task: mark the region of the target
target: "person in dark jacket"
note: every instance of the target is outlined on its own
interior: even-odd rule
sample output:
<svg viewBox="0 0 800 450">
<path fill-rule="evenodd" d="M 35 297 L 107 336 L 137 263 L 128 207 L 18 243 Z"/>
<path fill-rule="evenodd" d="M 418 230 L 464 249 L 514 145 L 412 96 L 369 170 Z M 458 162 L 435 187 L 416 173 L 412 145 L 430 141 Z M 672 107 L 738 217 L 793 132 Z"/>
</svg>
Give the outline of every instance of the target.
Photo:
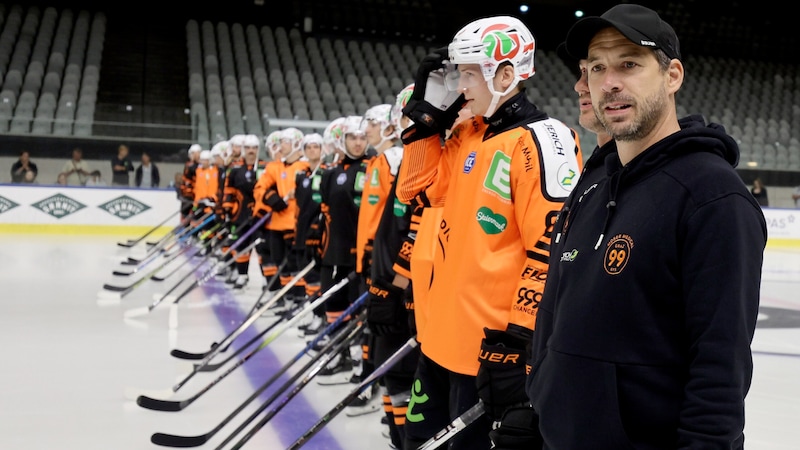
<svg viewBox="0 0 800 450">
<path fill-rule="evenodd" d="M 532 367 L 525 387 L 537 418 L 544 449 L 609 449 L 744 448 L 745 399 L 752 379 L 751 345 L 758 313 L 761 272 L 767 232 L 762 210 L 735 171 L 739 155 L 737 144 L 720 125 L 708 124 L 699 115 L 677 120 L 675 96 L 685 79 L 677 35 L 655 12 L 636 4 L 616 5 L 601 16 L 582 19 L 571 28 L 566 39 L 567 51 L 577 59 L 587 59 L 588 83 L 595 113 L 613 140 L 594 153 L 554 225 L 548 279 L 540 302 L 532 342 Z"/>
<path fill-rule="evenodd" d="M 135 187 L 154 188 L 159 187 L 160 181 L 160 177 L 159 170 L 155 163 L 152 162 L 148 152 L 142 152 L 140 165 L 135 170 Z"/>
</svg>

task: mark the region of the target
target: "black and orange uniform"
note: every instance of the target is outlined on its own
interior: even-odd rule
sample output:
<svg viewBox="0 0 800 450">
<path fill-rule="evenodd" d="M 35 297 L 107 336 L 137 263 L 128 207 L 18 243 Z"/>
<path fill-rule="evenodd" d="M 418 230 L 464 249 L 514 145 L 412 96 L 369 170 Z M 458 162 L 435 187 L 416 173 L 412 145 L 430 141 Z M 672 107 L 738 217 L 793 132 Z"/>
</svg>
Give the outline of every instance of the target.
<svg viewBox="0 0 800 450">
<path fill-rule="evenodd" d="M 194 185 L 196 168 L 198 167 L 199 163 L 190 158 L 190 159 L 185 162 L 182 174 L 182 180 L 179 191 L 181 203 L 181 216 L 185 218 L 190 214 L 194 205 Z"/>
<path fill-rule="evenodd" d="M 296 173 L 295 182 L 295 199 L 297 206 L 297 217 L 295 229 L 295 238 L 291 254 L 295 259 L 295 267 L 306 267 L 314 257 L 308 253 L 313 250 L 306 247 L 306 240 L 312 227 L 318 227 L 317 219 L 320 215 L 321 211 L 320 207 L 321 197 L 320 189 L 322 174 L 327 168 L 327 164 L 321 163 L 315 170 L 307 166 L 304 171 Z M 303 284 L 305 288 L 305 294 L 310 297 L 320 290 L 320 265 L 315 265 L 303 278 Z M 316 316 L 325 316 L 325 311 L 324 305 L 320 305 L 314 312 Z"/>
<path fill-rule="evenodd" d="M 222 247 L 223 252 L 227 252 L 231 244 L 237 241 L 240 235 L 248 231 L 248 226 L 252 225 L 254 201 L 253 190 L 258 179 L 265 169 L 265 165 L 263 161 L 256 160 L 255 164 L 248 164 L 243 160 L 231 165 L 226 176 L 224 189 L 223 208 L 226 218 L 231 224 L 227 239 L 228 243 Z M 237 253 L 235 249 L 231 254 L 236 260 L 237 274 L 242 275 L 248 275 L 251 253 Z M 258 236 L 257 232 L 249 235 L 249 237 L 237 246 L 237 250 L 245 249 Z"/>
<path fill-rule="evenodd" d="M 371 313 L 380 305 L 380 318 L 385 325 L 379 329 L 370 321 L 371 330 L 374 337 L 370 351 L 373 364 L 378 367 L 403 346 L 414 333 L 409 324 L 406 306 L 412 291 L 412 286 L 402 288 L 393 284 L 397 276 L 410 281 L 410 254 L 412 244 L 409 236 L 414 218 L 412 207 L 400 202 L 396 196 L 396 178 L 393 177 L 389 193 L 384 206 L 374 238 L 370 271 L 371 284 L 368 289 L 376 295 L 370 296 L 368 307 L 368 321 L 373 317 Z M 383 400 L 385 413 L 388 419 L 393 442 L 400 448 L 405 438 L 404 428 L 413 380 L 419 357 L 418 346 L 390 368 L 380 380 L 386 389 Z"/>
<path fill-rule="evenodd" d="M 219 201 L 219 168 L 215 165 L 210 165 L 207 169 L 200 164 L 195 171 L 195 181 L 193 191 L 194 199 L 193 206 L 197 213 L 203 215 L 216 212 L 214 206 Z"/>
<path fill-rule="evenodd" d="M 296 265 L 295 258 L 290 257 L 290 251 L 294 242 L 297 219 L 299 208 L 295 199 L 296 179 L 298 173 L 305 173 L 308 168 L 308 161 L 298 159 L 293 162 L 273 161 L 267 164 L 265 170 L 254 187 L 255 210 L 259 216 L 271 210 L 271 218 L 265 226 L 265 238 L 269 250 L 267 255 L 262 255 L 262 272 L 265 278 L 279 276 L 279 283 L 272 283 L 272 290 L 276 291 L 286 286 L 297 273 L 299 269 Z M 305 284 L 299 280 L 286 296 L 296 298 L 301 298 L 305 296 Z M 284 269 L 278 269 L 282 265 Z"/>
<path fill-rule="evenodd" d="M 361 157 L 354 159 L 345 155 L 339 163 L 323 172 L 320 188 L 321 200 L 320 208 L 323 215 L 325 232 L 322 244 L 321 288 L 324 292 L 338 282 L 348 277 L 356 268 L 356 236 L 359 209 L 362 202 L 362 193 L 365 182 L 365 171 L 370 160 L 375 157 L 374 150 L 369 149 Z M 325 303 L 328 324 L 334 322 L 341 314 L 363 291 L 359 283 L 348 283 L 348 285 L 333 294 Z"/>
<path fill-rule="evenodd" d="M 520 92 L 505 102 L 491 118 L 475 117 L 458 124 L 443 145 L 438 135 L 406 142 L 397 191 L 398 198 L 404 203 L 429 207 L 442 207 L 430 280 L 412 280 L 430 284 L 424 304 L 415 303 L 415 312 L 424 317 L 424 324 L 417 322 L 421 354 L 406 424 L 407 437 L 425 440 L 450 422 L 449 410 L 466 410 L 478 401 L 476 378 L 480 364 L 479 357 L 486 329 L 507 333 L 525 342 L 530 341 L 538 304 L 546 279 L 552 228 L 558 213 L 580 174 L 580 148 L 575 131 L 539 110 Z M 483 423 L 472 430 L 486 430 L 487 424 Z"/>
</svg>

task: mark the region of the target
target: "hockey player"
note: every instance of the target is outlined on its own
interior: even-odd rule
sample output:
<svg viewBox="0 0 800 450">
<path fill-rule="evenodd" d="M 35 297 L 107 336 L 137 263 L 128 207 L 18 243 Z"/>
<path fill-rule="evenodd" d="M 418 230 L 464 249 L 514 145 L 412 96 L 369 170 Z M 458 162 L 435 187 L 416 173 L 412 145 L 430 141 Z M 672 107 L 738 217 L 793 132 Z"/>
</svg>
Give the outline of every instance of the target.
<svg viewBox="0 0 800 450">
<path fill-rule="evenodd" d="M 225 180 L 223 203 L 224 218 L 231 223 L 228 241 L 232 243 L 238 240 L 240 233 L 245 232 L 253 223 L 252 218 L 254 202 L 253 189 L 265 167 L 265 163 L 259 159 L 260 141 L 256 135 L 254 140 L 243 146 L 244 150 L 241 160 L 232 162 Z M 246 286 L 249 281 L 248 273 L 251 256 L 251 252 L 233 255 L 236 259 L 236 277 L 233 281 L 234 288 L 240 289 Z M 242 242 L 239 248 L 244 248 L 258 236 L 253 232 L 246 241 Z M 222 251 L 227 251 L 224 245 Z"/>
<path fill-rule="evenodd" d="M 356 265 L 356 231 L 358 219 L 358 211 L 361 204 L 366 168 L 370 159 L 374 157 L 374 152 L 368 150 L 364 123 L 361 116 L 348 116 L 342 124 L 341 145 L 344 149 L 344 157 L 340 162 L 323 173 L 320 186 L 321 202 L 321 211 L 324 217 L 325 239 L 322 243 L 322 257 L 320 273 L 322 291 L 326 290 L 355 271 Z M 359 283 L 349 283 L 345 287 L 334 294 L 325 302 L 327 323 L 333 323 L 364 290 Z M 348 350 L 341 354 L 319 374 L 331 374 L 352 369 L 352 361 Z M 331 339 L 329 334 L 320 339 L 318 348 L 323 346 Z M 344 321 L 350 320 L 347 316 Z"/>
<path fill-rule="evenodd" d="M 302 143 L 304 135 L 298 128 L 290 127 L 281 131 L 281 145 L 277 160 L 268 163 L 264 172 L 254 187 L 255 209 L 256 216 L 260 217 L 272 210 L 271 219 L 265 227 L 264 236 L 268 246 L 268 255 L 262 255 L 262 269 L 265 279 L 275 276 L 279 276 L 278 283 L 272 283 L 272 295 L 289 283 L 299 270 L 294 259 L 290 257 L 289 253 L 295 238 L 295 232 L 298 208 L 295 198 L 295 185 L 297 173 L 304 173 L 308 167 L 308 162 L 303 160 Z M 281 298 L 271 307 L 272 313 L 278 313 L 290 307 L 296 297 L 299 301 L 305 297 L 305 289 L 303 284 L 298 282 Z"/>
<path fill-rule="evenodd" d="M 295 259 L 295 267 L 306 267 L 314 257 L 306 244 L 310 228 L 320 224 L 314 224 L 315 218 L 319 216 L 321 197 L 319 191 L 322 173 L 327 168 L 322 159 L 323 155 L 324 139 L 319 133 L 305 134 L 301 145 L 304 157 L 308 164 L 305 171 L 296 173 L 295 188 L 295 199 L 297 203 L 298 211 L 295 233 L 295 240 L 291 254 Z M 314 309 L 312 321 L 298 326 L 301 336 L 317 334 L 325 324 L 324 304 Z M 320 291 L 319 263 L 303 276 L 306 296 L 310 297 Z"/>
<path fill-rule="evenodd" d="M 202 214 L 214 213 L 218 201 L 219 189 L 219 171 L 217 166 L 212 163 L 211 151 L 207 150 L 201 150 L 199 158 L 199 164 L 195 171 L 195 180 L 193 192 L 194 198 L 194 208 L 202 210 Z"/>
<path fill-rule="evenodd" d="M 193 207 L 194 199 L 193 189 L 194 185 L 195 170 L 199 162 L 199 154 L 203 147 L 198 144 L 192 144 L 188 150 L 187 159 L 184 165 L 181 180 L 180 190 L 179 188 L 181 203 L 181 217 L 185 219 L 191 212 Z"/>
<path fill-rule="evenodd" d="M 407 449 L 416 448 L 451 422 L 482 399 L 487 413 L 453 438 L 449 445 L 461 449 L 488 449 L 492 420 L 500 420 L 506 408 L 528 402 L 524 389 L 526 373 L 526 346 L 533 330 L 537 301 L 543 291 L 553 222 L 579 174 L 581 157 L 575 132 L 528 101 L 520 84 L 534 74 L 534 37 L 518 18 L 499 16 L 477 20 L 460 29 L 447 49 L 440 49 L 423 59 L 416 74 L 414 92 L 404 111 L 415 123 L 403 132 L 404 159 L 396 192 L 404 204 L 443 207 L 430 280 L 413 280 L 430 284 L 423 331 L 417 322 L 418 333 L 424 335 L 405 425 Z M 442 146 L 442 139 L 464 106 L 475 116 L 459 124 Z"/>
<path fill-rule="evenodd" d="M 356 271 L 360 276 L 365 289 L 369 289 L 371 282 L 370 270 L 375 234 L 402 157 L 402 149 L 394 144 L 395 139 L 399 137 L 391 120 L 391 104 L 381 104 L 369 108 L 362 118 L 366 122 L 365 129 L 368 144 L 377 155 L 369 161 L 365 171 L 365 183 L 358 215 L 358 224 L 356 240 Z M 370 389 L 366 390 L 348 406 L 348 414 L 373 412 L 377 410 L 376 397 L 377 384 Z M 371 374 L 374 367 L 371 352 L 374 342 L 374 336 L 368 326 L 362 337 L 362 364 L 360 377 L 365 377 Z"/>
</svg>

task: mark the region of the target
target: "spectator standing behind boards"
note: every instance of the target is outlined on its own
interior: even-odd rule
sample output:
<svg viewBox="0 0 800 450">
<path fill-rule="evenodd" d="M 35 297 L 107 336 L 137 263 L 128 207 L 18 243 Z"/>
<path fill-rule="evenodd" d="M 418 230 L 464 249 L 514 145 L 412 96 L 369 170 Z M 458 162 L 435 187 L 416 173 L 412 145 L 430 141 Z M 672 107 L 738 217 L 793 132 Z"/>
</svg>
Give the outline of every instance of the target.
<svg viewBox="0 0 800 450">
<path fill-rule="evenodd" d="M 112 172 L 112 186 L 119 186 L 130 187 L 130 172 L 134 172 L 134 167 L 129 158 L 129 149 L 127 145 L 121 144 L 118 148 L 118 154 L 111 160 Z"/>
<path fill-rule="evenodd" d="M 609 449 L 744 448 L 745 399 L 754 370 L 751 349 L 758 313 L 762 262 L 767 233 L 763 212 L 736 172 L 739 150 L 735 141 L 718 124 L 706 124 L 700 115 L 677 120 L 676 96 L 684 81 L 684 65 L 676 32 L 653 11 L 640 5 L 624 4 L 612 8 L 599 17 L 582 18 L 568 31 L 566 51 L 577 60 L 587 59 L 587 79 L 594 111 L 613 141 L 594 153 L 553 226 L 547 281 L 538 308 L 531 355 L 532 366 L 526 387 L 543 442 L 537 448 L 558 449 Z M 602 154 L 602 164 L 589 163 Z"/>
<path fill-rule="evenodd" d="M 768 207 L 769 203 L 767 191 L 759 177 L 754 179 L 752 189 L 751 187 L 751 192 L 761 206 Z"/>
<path fill-rule="evenodd" d="M 61 171 L 66 177 L 67 185 L 76 185 L 81 186 L 86 184 L 86 182 L 90 175 L 91 170 L 88 164 L 82 158 L 82 151 L 79 147 L 72 150 L 72 158 L 64 164 Z"/>
<path fill-rule="evenodd" d="M 29 151 L 22 151 L 18 160 L 11 166 L 11 178 L 13 183 L 33 183 L 38 175 L 38 169 L 36 164 L 30 161 L 29 155 Z"/>
<path fill-rule="evenodd" d="M 150 156 L 147 152 L 143 152 L 141 156 L 141 162 L 135 171 L 135 187 L 154 188 L 159 187 L 160 181 L 160 176 L 158 168 L 151 160 Z"/>
<path fill-rule="evenodd" d="M 90 187 L 104 187 L 108 185 L 102 177 L 100 170 L 95 170 L 90 173 L 89 178 L 85 181 L 85 186 Z"/>
<path fill-rule="evenodd" d="M 792 198 L 794 200 L 796 208 L 800 208 L 800 186 L 796 186 L 793 191 Z"/>
</svg>

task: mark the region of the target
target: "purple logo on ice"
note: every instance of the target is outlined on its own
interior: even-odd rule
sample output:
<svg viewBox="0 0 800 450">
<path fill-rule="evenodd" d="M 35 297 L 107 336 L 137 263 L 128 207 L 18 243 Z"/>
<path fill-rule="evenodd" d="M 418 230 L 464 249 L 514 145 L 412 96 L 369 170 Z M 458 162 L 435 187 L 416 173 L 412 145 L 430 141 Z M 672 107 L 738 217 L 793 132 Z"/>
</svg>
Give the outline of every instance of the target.
<svg viewBox="0 0 800 450">
<path fill-rule="evenodd" d="M 151 208 L 147 205 L 142 203 L 137 200 L 126 195 L 122 196 L 100 205 L 98 207 L 115 216 L 124 220 L 133 217 Z"/>
<path fill-rule="evenodd" d="M 85 205 L 62 194 L 56 194 L 31 205 L 35 208 L 58 219 L 74 213 L 81 209 L 85 208 Z"/>
</svg>

